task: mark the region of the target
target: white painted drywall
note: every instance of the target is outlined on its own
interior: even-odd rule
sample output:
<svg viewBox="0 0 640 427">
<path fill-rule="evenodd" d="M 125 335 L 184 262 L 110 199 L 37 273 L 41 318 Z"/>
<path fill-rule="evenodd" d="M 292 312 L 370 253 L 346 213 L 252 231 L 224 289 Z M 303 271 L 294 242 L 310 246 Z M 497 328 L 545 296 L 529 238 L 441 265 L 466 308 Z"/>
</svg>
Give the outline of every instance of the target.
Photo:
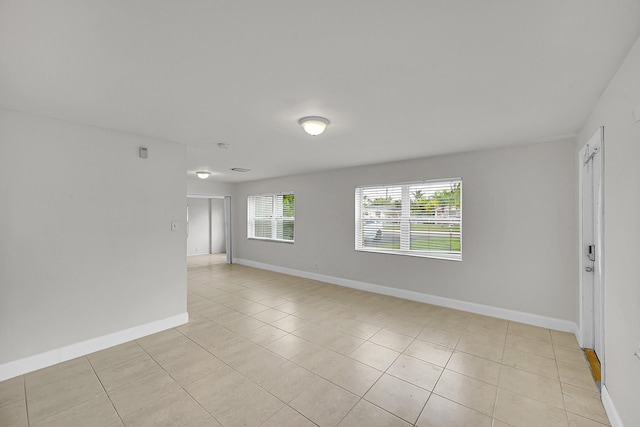
<svg viewBox="0 0 640 427">
<path fill-rule="evenodd" d="M 435 157 L 247 183 L 236 184 L 234 195 L 234 257 L 287 268 L 408 290 L 576 322 L 578 310 L 577 241 L 577 170 L 573 139 L 518 147 Z M 460 176 L 463 180 L 463 262 L 360 252 L 354 251 L 354 190 L 356 185 L 391 183 Z M 247 240 L 246 219 L 246 199 L 249 194 L 287 190 L 296 192 L 296 238 L 294 244 Z"/>
<path fill-rule="evenodd" d="M 640 123 L 634 123 L 633 110 L 640 105 L 640 38 L 635 44 L 624 63 L 603 94 L 587 122 L 580 131 L 576 144 L 576 158 L 579 149 L 600 126 L 604 126 L 604 199 L 605 203 L 604 224 L 604 314 L 605 318 L 604 383 L 624 426 L 640 426 L 640 410 L 638 406 L 640 391 L 640 360 L 633 355 L 640 345 L 640 271 L 637 264 L 640 254 Z"/>
<path fill-rule="evenodd" d="M 224 209 L 224 199 L 215 198 L 211 200 L 211 253 L 225 253 L 226 251 L 225 224 Z"/>
<path fill-rule="evenodd" d="M 187 249 L 187 256 L 210 254 L 210 228 L 209 199 L 201 198 L 187 198 L 188 210 L 188 226 Z"/>
<path fill-rule="evenodd" d="M 185 225 L 186 185 L 186 149 L 181 145 L 0 110 L 0 365 L 83 341 L 186 313 L 186 248 Z M 139 145 L 149 148 L 149 159 L 138 158 Z M 178 231 L 171 231 L 171 221 L 177 221 Z"/>
<path fill-rule="evenodd" d="M 233 192 L 234 184 L 214 181 L 214 176 L 210 177 L 204 180 L 190 175 L 187 179 L 187 194 L 190 195 L 224 196 L 230 196 Z"/>
</svg>

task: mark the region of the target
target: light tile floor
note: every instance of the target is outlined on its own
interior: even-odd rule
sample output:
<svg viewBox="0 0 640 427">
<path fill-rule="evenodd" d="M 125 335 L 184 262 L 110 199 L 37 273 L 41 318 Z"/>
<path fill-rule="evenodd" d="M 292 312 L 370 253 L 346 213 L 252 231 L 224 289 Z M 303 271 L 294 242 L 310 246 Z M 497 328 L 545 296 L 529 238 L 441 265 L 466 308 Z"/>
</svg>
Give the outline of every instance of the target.
<svg viewBox="0 0 640 427">
<path fill-rule="evenodd" d="M 514 426 L 601 426 L 609 423 L 585 359 L 574 337 L 570 334 L 346 288 L 237 265 L 226 266 L 220 256 L 189 257 L 188 324 L 0 383 L 0 426 L 278 426 Z"/>
</svg>

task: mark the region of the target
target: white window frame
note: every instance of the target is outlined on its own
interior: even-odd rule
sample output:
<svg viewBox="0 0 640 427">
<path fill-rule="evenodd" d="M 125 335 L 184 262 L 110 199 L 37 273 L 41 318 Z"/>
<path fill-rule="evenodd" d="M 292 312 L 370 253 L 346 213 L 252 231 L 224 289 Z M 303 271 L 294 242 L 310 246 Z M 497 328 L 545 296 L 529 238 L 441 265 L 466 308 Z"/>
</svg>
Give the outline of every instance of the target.
<svg viewBox="0 0 640 427">
<path fill-rule="evenodd" d="M 450 178 L 377 185 L 366 185 L 356 186 L 355 193 L 355 251 L 402 255 L 458 261 L 462 261 L 462 177 Z M 417 222 L 416 217 L 411 217 L 411 187 L 422 186 L 429 186 L 446 188 L 442 186 L 460 184 L 460 202 L 459 211 L 454 219 L 446 219 L 437 221 L 448 222 L 459 228 L 459 236 L 460 246 L 459 251 L 444 251 L 411 249 L 411 222 Z M 363 210 L 363 195 L 367 189 L 372 190 L 384 191 L 387 189 L 392 190 L 401 197 L 395 200 L 400 200 L 401 206 L 399 212 L 396 208 L 395 213 L 401 212 L 398 218 L 389 222 L 399 223 L 399 248 L 383 248 L 367 245 L 365 241 L 367 231 L 366 222 L 372 221 L 371 217 L 365 217 L 366 213 Z M 451 239 L 451 232 L 448 237 Z M 457 234 L 454 230 L 453 234 Z"/>
<path fill-rule="evenodd" d="M 285 191 L 287 192 L 267 193 L 255 194 L 247 196 L 247 239 L 252 240 L 271 241 L 285 243 L 295 243 L 295 193 L 292 191 Z M 272 197 L 272 214 L 267 217 L 255 217 L 255 202 L 257 197 Z M 285 216 L 278 213 L 282 211 L 282 204 L 278 202 L 278 196 L 292 195 L 294 198 L 294 216 Z M 293 234 L 293 239 L 281 239 L 277 237 L 278 225 L 278 221 L 292 221 L 294 229 Z M 271 219 L 271 237 L 263 237 L 255 235 L 255 225 L 256 219 L 266 220 Z"/>
</svg>

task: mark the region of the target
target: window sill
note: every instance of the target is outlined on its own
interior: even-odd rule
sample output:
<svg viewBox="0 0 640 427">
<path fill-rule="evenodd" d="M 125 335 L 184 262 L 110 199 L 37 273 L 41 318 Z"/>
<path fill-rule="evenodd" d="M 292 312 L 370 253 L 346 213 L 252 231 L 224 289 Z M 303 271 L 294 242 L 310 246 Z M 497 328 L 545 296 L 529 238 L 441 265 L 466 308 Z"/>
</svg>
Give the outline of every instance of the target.
<svg viewBox="0 0 640 427">
<path fill-rule="evenodd" d="M 264 238 L 252 237 L 248 237 L 247 240 L 251 240 L 267 242 L 281 243 L 290 244 L 294 244 L 296 240 L 288 240 L 274 239 Z"/>
<path fill-rule="evenodd" d="M 406 251 L 392 250 L 371 249 L 363 248 L 356 248 L 355 250 L 359 252 L 377 253 L 379 254 L 396 255 L 409 256 L 421 258 L 428 258 L 444 260 L 451 261 L 462 261 L 462 254 L 455 254 L 440 252 L 423 253 Z"/>
</svg>

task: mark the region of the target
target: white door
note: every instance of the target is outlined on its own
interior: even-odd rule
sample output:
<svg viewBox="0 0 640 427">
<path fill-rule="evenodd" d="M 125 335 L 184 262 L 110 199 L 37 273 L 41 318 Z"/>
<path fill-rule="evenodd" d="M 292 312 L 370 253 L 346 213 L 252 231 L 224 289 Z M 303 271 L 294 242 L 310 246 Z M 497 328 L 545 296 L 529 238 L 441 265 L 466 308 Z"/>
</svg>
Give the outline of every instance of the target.
<svg viewBox="0 0 640 427">
<path fill-rule="evenodd" d="M 594 349 L 602 365 L 604 354 L 604 347 L 603 326 L 604 320 L 603 309 L 604 305 L 602 252 L 603 248 L 603 213 L 604 215 L 602 178 L 603 162 L 603 128 L 601 127 L 581 150 L 580 155 L 580 172 L 581 250 L 580 260 L 581 276 L 581 326 L 583 347 Z"/>
</svg>

